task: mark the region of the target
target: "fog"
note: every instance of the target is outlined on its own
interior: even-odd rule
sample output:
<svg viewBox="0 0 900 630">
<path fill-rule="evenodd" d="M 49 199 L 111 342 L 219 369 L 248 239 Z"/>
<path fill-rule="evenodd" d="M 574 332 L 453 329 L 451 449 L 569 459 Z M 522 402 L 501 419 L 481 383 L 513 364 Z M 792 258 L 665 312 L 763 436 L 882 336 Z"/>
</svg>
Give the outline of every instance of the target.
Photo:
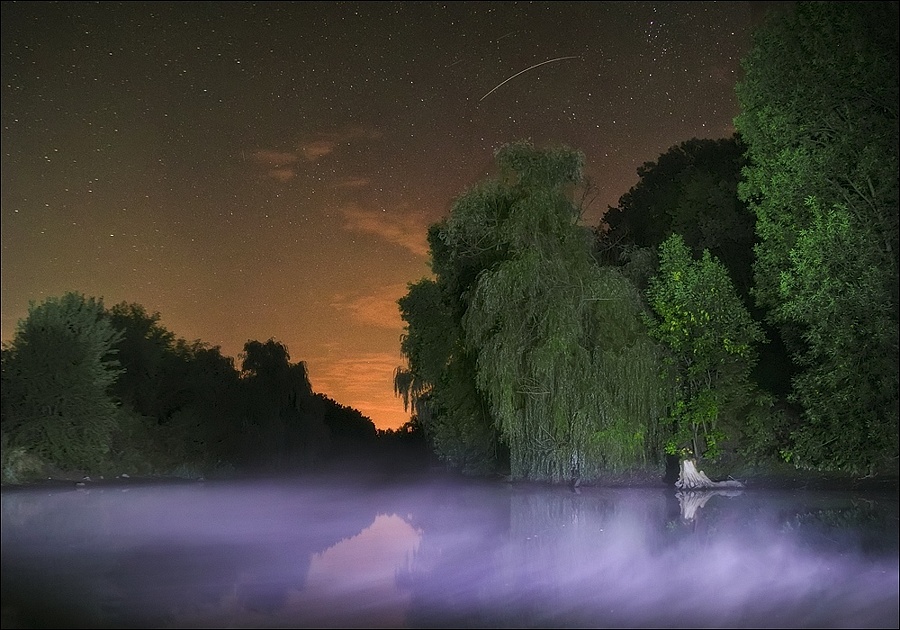
<svg viewBox="0 0 900 630">
<path fill-rule="evenodd" d="M 753 490 L 681 493 L 672 488 L 580 488 L 578 493 L 560 487 L 440 478 L 394 483 L 362 478 L 338 482 L 324 477 L 275 481 L 87 484 L 81 487 L 5 489 L 2 496 L 3 627 L 898 627 L 898 501 L 895 493 Z"/>
</svg>

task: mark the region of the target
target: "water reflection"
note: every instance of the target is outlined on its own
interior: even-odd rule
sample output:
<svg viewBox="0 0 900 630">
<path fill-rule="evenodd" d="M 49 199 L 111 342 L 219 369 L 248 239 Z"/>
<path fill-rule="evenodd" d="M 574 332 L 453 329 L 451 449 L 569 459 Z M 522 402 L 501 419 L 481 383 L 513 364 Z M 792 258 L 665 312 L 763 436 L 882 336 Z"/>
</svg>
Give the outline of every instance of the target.
<svg viewBox="0 0 900 630">
<path fill-rule="evenodd" d="M 421 484 L 326 483 L 309 481 L 93 488 L 80 491 L 6 490 L 2 494 L 2 562 L 4 627 L 660 627 L 898 627 L 898 506 L 895 494 L 723 490 L 681 493 L 669 488 L 636 489 L 582 488 L 578 494 L 554 487 L 434 480 Z"/>
<path fill-rule="evenodd" d="M 398 583 L 397 576 L 400 571 L 408 570 L 421 539 L 422 534 L 397 515 L 379 514 L 371 525 L 358 534 L 313 557 L 306 587 L 291 598 L 289 618 L 302 618 L 305 625 L 320 627 L 345 627 L 357 625 L 364 619 L 366 627 L 402 627 L 405 622 L 405 615 L 410 603 L 410 592 Z M 335 606 L 334 593 L 338 588 L 350 602 L 351 606 Z M 361 618 L 360 602 L 375 602 Z"/>
<path fill-rule="evenodd" d="M 676 497 L 679 503 L 682 519 L 691 522 L 695 520 L 698 513 L 712 497 L 716 496 L 735 497 L 739 496 L 744 492 L 741 490 L 709 490 L 676 491 Z"/>
</svg>

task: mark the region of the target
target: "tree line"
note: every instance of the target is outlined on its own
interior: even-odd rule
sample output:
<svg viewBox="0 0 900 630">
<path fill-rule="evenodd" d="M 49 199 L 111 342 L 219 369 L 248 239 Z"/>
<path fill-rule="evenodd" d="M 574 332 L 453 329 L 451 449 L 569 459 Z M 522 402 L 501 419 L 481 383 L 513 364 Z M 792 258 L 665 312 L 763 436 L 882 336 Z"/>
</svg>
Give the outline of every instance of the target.
<svg viewBox="0 0 900 630">
<path fill-rule="evenodd" d="M 292 362 L 287 347 L 273 339 L 245 343 L 238 367 L 216 347 L 180 339 L 161 325 L 159 313 L 149 314 L 141 305 L 122 302 L 107 309 L 99 299 L 73 292 L 30 305 L 27 317 L 20 321 L 13 341 L 2 349 L 2 433 L 4 482 L 78 471 L 91 474 L 170 475 L 193 477 L 254 472 L 282 473 L 315 470 L 339 458 L 357 458 L 379 446 L 402 447 L 412 442 L 412 425 L 397 431 L 379 431 L 368 417 L 313 390 L 303 361 Z"/>
<path fill-rule="evenodd" d="M 457 197 L 447 217 L 428 228 L 431 276 L 410 284 L 399 305 L 406 328 L 400 346 L 406 362 L 395 371 L 395 390 L 421 425 L 433 450 L 447 463 L 472 474 L 501 472 L 515 479 L 550 481 L 597 478 L 605 472 L 663 466 L 664 456 L 769 465 L 783 462 L 802 469 L 867 474 L 897 470 L 898 440 L 898 3 L 800 3 L 788 12 L 773 15 L 755 34 L 736 89 L 740 110 L 731 139 L 685 141 L 638 169 L 639 180 L 591 231 L 579 224 L 590 185 L 583 176 L 584 156 L 568 147 L 537 148 L 529 142 L 513 142 L 496 151 L 496 174 Z"/>
</svg>

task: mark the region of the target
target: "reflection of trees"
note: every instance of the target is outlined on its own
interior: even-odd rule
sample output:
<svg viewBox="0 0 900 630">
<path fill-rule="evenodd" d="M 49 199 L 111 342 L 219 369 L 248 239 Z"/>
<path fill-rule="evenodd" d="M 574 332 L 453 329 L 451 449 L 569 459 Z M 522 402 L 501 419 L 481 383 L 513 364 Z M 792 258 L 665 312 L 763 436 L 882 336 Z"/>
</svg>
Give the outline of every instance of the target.
<svg viewBox="0 0 900 630">
<path fill-rule="evenodd" d="M 729 611 L 709 593 L 735 595 L 734 614 L 748 625 L 773 619 L 783 605 L 799 606 L 788 588 L 761 602 L 743 591 L 766 590 L 771 582 L 791 584 L 791 578 L 766 564 L 767 553 L 791 563 L 785 553 L 796 548 L 784 523 L 799 528 L 822 527 L 816 540 L 824 546 L 811 556 L 800 554 L 797 561 L 816 564 L 818 551 L 843 553 L 848 549 L 840 535 L 829 540 L 840 520 L 863 515 L 864 505 L 855 506 L 848 494 L 759 492 L 730 488 L 701 491 L 642 490 L 584 487 L 579 495 L 557 487 L 480 484 L 458 489 L 446 486 L 428 495 L 418 495 L 412 519 L 424 535 L 408 569 L 398 576 L 399 585 L 412 596 L 407 622 L 411 627 L 598 627 L 720 625 Z M 896 500 L 893 507 L 872 506 L 882 519 L 880 528 L 872 529 L 871 541 L 887 539 L 896 553 Z M 711 575 L 746 565 L 748 582 L 733 593 Z M 698 573 L 698 592 L 686 592 L 673 581 L 673 576 Z M 893 522 L 894 533 L 885 525 Z"/>
<path fill-rule="evenodd" d="M 802 545 L 814 548 L 831 548 L 837 543 L 848 549 L 857 549 L 867 553 L 871 552 L 880 554 L 889 552 L 898 553 L 897 513 L 891 514 L 878 502 L 870 500 L 856 499 L 849 505 L 835 507 L 813 508 L 788 516 L 783 522 L 782 532 L 798 541 Z"/>
<path fill-rule="evenodd" d="M 329 485 L 323 475 L 317 483 L 252 485 L 174 484 L 163 493 L 137 484 L 65 492 L 3 491 L 3 601 L 27 605 L 29 626 L 152 626 L 184 624 L 188 627 L 298 625 L 309 614 L 292 594 L 313 595 L 312 585 L 307 585 L 311 557 L 364 531 L 378 514 L 398 514 L 423 536 L 416 551 L 397 576 L 397 588 L 411 597 L 406 624 L 413 627 L 541 627 L 662 625 L 719 619 L 708 594 L 717 587 L 702 563 L 711 561 L 710 550 L 728 550 L 740 567 L 774 549 L 798 549 L 809 539 L 815 547 L 812 559 L 822 550 L 843 554 L 857 546 L 896 554 L 897 498 L 885 496 L 888 504 L 863 502 L 849 493 L 743 492 L 737 501 L 710 498 L 733 490 L 676 493 L 668 489 L 583 488 L 579 495 L 554 486 L 442 480 L 420 484 L 382 484 L 369 478 Z M 360 596 L 321 602 L 321 610 L 344 603 L 336 616 L 375 611 L 388 603 Z M 700 587 L 690 594 L 671 582 L 673 574 L 694 574 Z M 361 555 L 360 564 L 346 567 L 346 581 L 354 586 L 369 568 Z M 744 609 L 748 626 L 776 608 L 776 602 L 758 612 L 749 601 Z M 692 526 L 683 526 L 685 504 L 693 504 Z M 338 581 L 334 593 L 359 592 Z M 360 625 L 371 624 L 373 617 L 357 617 Z"/>
<path fill-rule="evenodd" d="M 110 486 L 81 491 L 4 491 L 2 506 L 3 532 L 3 614 L 12 607 L 29 627 L 152 627 L 188 620 L 202 626 L 215 619 L 228 619 L 232 614 L 269 616 L 280 611 L 291 592 L 304 588 L 312 556 L 362 532 L 376 517 L 354 487 L 301 489 L 258 486 L 217 489 L 196 484 L 175 484 L 165 487 Z"/>
<path fill-rule="evenodd" d="M 399 577 L 413 595 L 407 623 L 414 627 L 545 627 L 592 624 L 593 602 L 606 579 L 615 581 L 635 556 L 654 549 L 665 528 L 666 496 L 665 491 L 605 490 L 586 488 L 579 494 L 551 487 L 483 484 L 439 495 L 441 500 L 434 513 L 414 520 L 424 535 L 408 572 Z M 621 547 L 618 532 L 631 532 L 629 546 Z M 580 605 L 573 609 L 572 602 L 580 599 Z"/>
</svg>

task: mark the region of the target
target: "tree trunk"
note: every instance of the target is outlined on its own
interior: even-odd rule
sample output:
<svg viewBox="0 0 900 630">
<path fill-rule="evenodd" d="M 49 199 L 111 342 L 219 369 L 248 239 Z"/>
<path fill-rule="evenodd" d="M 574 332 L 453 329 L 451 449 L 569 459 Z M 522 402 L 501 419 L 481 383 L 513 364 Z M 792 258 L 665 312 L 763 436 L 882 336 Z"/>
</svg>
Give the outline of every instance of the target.
<svg viewBox="0 0 900 630">
<path fill-rule="evenodd" d="M 744 488 L 743 484 L 737 480 L 711 481 L 703 471 L 697 471 L 695 459 L 685 459 L 681 461 L 681 468 L 679 477 L 675 484 L 677 488 L 687 490 L 722 488 Z"/>
</svg>

